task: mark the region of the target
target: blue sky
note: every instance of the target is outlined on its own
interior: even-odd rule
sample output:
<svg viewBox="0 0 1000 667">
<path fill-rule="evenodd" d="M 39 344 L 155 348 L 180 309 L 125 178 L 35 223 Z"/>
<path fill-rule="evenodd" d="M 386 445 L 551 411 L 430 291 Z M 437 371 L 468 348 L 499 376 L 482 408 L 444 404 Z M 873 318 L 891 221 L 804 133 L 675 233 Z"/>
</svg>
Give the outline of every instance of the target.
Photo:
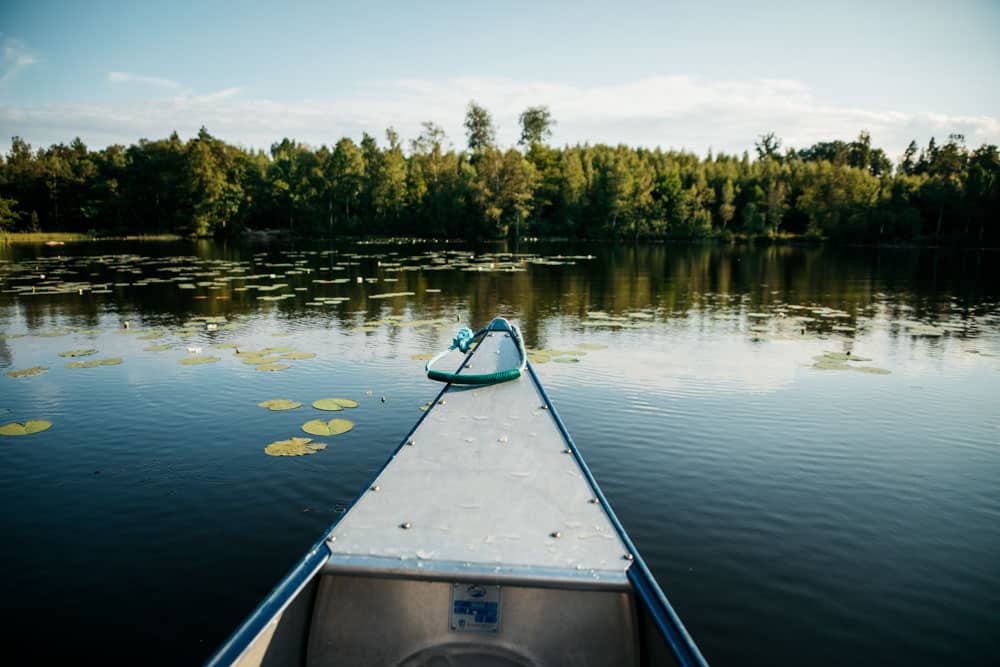
<svg viewBox="0 0 1000 667">
<path fill-rule="evenodd" d="M 14 133 L 39 146 L 80 137 L 93 147 L 165 136 L 174 130 L 187 137 L 203 125 L 226 141 L 263 148 L 287 135 L 317 146 L 366 131 L 381 138 L 387 125 L 394 125 L 405 139 L 414 137 L 425 119 L 440 123 L 457 146 L 465 144 L 461 123 L 467 101 L 475 99 L 494 112 L 502 144 L 516 141 L 518 113 L 529 105 L 548 104 L 557 121 L 554 143 L 601 142 L 736 152 L 751 148 L 757 135 L 774 130 L 788 145 L 803 146 L 822 139 L 851 139 L 863 128 L 895 158 L 910 140 L 963 132 L 971 144 L 1000 143 L 1000 1 L 923 2 L 645 2 L 253 2 L 7 2 L 0 5 L 0 136 L 5 144 Z"/>
</svg>

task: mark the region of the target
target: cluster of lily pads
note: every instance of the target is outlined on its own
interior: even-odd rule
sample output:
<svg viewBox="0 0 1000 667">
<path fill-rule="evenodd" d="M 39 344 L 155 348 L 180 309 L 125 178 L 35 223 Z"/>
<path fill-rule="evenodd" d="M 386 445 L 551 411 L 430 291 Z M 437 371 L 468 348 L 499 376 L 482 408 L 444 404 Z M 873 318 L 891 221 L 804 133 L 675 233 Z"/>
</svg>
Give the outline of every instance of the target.
<svg viewBox="0 0 1000 667">
<path fill-rule="evenodd" d="M 798 340 L 824 338 L 834 335 L 851 335 L 864 326 L 876 325 L 895 328 L 913 337 L 938 338 L 951 331 L 962 331 L 965 325 L 961 323 L 941 322 L 935 324 L 909 319 L 890 319 L 874 317 L 869 313 L 864 325 L 860 324 L 860 316 L 865 309 L 858 308 L 859 317 L 855 322 L 855 316 L 844 310 L 822 306 L 778 303 L 770 312 L 746 312 L 748 325 L 744 333 L 755 340 Z M 868 310 L 875 307 L 869 305 Z"/>
<path fill-rule="evenodd" d="M 574 350 L 544 349 L 526 349 L 528 360 L 533 364 L 539 364 L 546 363 L 550 361 L 557 363 L 578 363 L 581 357 L 586 355 L 588 350 L 592 351 L 606 349 L 605 345 L 589 343 L 579 343 Z"/>
<path fill-rule="evenodd" d="M 624 329 L 638 329 L 651 327 L 654 318 L 654 314 L 643 311 L 633 311 L 620 316 L 611 315 L 604 311 L 588 311 L 586 319 L 581 320 L 580 325 L 586 327 L 594 327 Z"/>
<path fill-rule="evenodd" d="M 357 332 L 374 332 L 385 326 L 396 328 L 412 328 L 418 331 L 424 331 L 437 330 L 443 327 L 454 324 L 453 318 L 445 318 L 410 320 L 400 315 L 387 315 L 383 319 L 375 320 L 369 320 L 360 325 L 352 329 Z"/>
<path fill-rule="evenodd" d="M 314 454 L 328 447 L 325 443 L 314 442 L 312 438 L 292 437 L 293 438 L 272 442 L 264 448 L 265 453 L 271 456 L 300 456 Z M 323 437 L 337 436 L 352 430 L 355 425 L 352 421 L 341 418 L 328 419 L 313 419 L 304 423 L 300 428 L 307 434 Z M 323 411 L 340 411 L 359 407 L 358 402 L 348 398 L 323 398 L 315 401 L 311 404 L 313 408 Z M 292 410 L 302 407 L 304 403 L 286 399 L 272 399 L 260 402 L 257 406 L 273 411 L 283 411 Z"/>
<path fill-rule="evenodd" d="M 254 366 L 256 370 L 261 371 L 272 372 L 284 370 L 290 367 L 285 361 L 310 359 L 316 357 L 316 353 L 295 351 L 293 347 L 283 346 L 266 347 L 255 351 L 246 351 L 234 346 L 236 356 L 245 364 Z"/>
</svg>

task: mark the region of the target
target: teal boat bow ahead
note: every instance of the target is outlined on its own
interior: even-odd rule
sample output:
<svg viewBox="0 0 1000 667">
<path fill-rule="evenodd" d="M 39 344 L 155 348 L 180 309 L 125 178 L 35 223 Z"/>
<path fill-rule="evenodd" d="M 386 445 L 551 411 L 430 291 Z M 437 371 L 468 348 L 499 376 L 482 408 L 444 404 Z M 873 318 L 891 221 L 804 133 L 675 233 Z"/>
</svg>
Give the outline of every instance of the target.
<svg viewBox="0 0 1000 667">
<path fill-rule="evenodd" d="M 482 665 L 500 666 L 587 665 L 703 665 L 707 664 L 612 511 L 529 363 L 517 328 L 499 317 L 477 334 L 457 336 L 453 347 L 428 364 L 428 375 L 447 382 L 431 406 L 362 493 L 214 655 L 208 665 L 354 665 L 363 666 Z"/>
</svg>

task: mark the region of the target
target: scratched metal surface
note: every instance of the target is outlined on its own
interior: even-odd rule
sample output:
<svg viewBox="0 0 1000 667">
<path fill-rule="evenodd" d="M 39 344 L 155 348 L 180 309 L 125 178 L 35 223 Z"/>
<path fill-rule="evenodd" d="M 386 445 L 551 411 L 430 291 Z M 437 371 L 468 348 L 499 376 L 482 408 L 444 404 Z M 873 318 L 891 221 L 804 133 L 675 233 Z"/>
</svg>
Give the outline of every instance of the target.
<svg viewBox="0 0 1000 667">
<path fill-rule="evenodd" d="M 334 531 L 333 558 L 392 558 L 416 568 L 446 562 L 485 567 L 507 566 L 573 573 L 589 573 L 606 581 L 624 580 L 626 550 L 600 505 L 592 503 L 593 494 L 549 411 L 542 408 L 544 400 L 529 375 L 493 386 L 467 388 L 452 386 L 431 410 L 412 436 L 412 445 L 403 447 L 361 500 L 351 509 Z M 485 337 L 464 372 L 485 373 L 518 365 L 516 345 L 506 333 Z M 461 358 L 455 353 L 442 361 L 441 368 L 457 368 Z"/>
</svg>

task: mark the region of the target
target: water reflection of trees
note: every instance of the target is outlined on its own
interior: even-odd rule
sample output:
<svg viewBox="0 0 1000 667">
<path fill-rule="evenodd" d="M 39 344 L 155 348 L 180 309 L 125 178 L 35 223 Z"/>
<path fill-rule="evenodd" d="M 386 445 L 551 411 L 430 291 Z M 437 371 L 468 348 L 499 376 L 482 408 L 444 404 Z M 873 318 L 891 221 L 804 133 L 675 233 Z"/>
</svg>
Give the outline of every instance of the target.
<svg viewBox="0 0 1000 667">
<path fill-rule="evenodd" d="M 248 262 L 248 274 L 276 273 L 276 279 L 233 280 L 209 291 L 178 289 L 176 282 L 152 283 L 143 287 L 114 285 L 158 274 L 147 264 L 141 277 L 124 267 L 67 258 L 79 274 L 75 279 L 108 284 L 109 294 L 1 294 L 0 303 L 8 327 L 16 313 L 31 331 L 54 325 L 90 328 L 125 318 L 140 319 L 145 326 L 173 327 L 199 316 L 255 315 L 350 331 L 367 321 L 393 316 L 420 319 L 454 318 L 456 313 L 478 325 L 498 314 L 520 319 L 529 342 L 536 341 L 551 320 L 573 326 L 594 310 L 616 315 L 642 311 L 662 320 L 692 317 L 726 320 L 741 312 L 767 311 L 781 304 L 817 305 L 847 311 L 853 324 L 857 317 L 966 322 L 965 335 L 978 335 L 978 318 L 995 312 L 999 282 L 994 254 L 980 251 L 725 245 L 710 244 L 598 245 L 585 248 L 594 259 L 578 259 L 555 265 L 526 263 L 516 272 L 492 270 L 404 270 L 429 264 L 425 249 L 363 247 L 357 256 L 329 252 L 297 256 L 310 271 L 295 275 L 282 275 L 286 270 L 268 268 L 268 264 L 283 264 L 288 256 L 282 250 L 200 243 L 168 248 L 148 244 L 126 247 L 147 257 L 191 257 L 190 264 L 179 263 L 184 272 L 205 272 L 204 262 Z M 10 267 L 44 253 L 44 249 L 2 249 L 5 285 L 14 284 Z M 281 281 L 292 298 L 266 303 L 255 290 L 236 289 L 248 282 L 266 284 Z M 546 258 L 580 252 L 579 248 L 539 243 L 526 251 Z M 349 298 L 346 303 L 318 309 L 305 304 L 323 296 Z M 414 292 L 414 296 L 382 300 L 369 298 L 373 293 Z M 402 267 L 382 266 L 386 252 L 399 252 L 392 263 Z M 343 284 L 320 284 L 315 279 L 348 278 Z M 481 254 L 471 260 L 451 258 L 477 269 Z M 357 278 L 379 278 L 378 283 L 357 283 Z M 71 248 L 84 253 L 89 246 Z"/>
</svg>

